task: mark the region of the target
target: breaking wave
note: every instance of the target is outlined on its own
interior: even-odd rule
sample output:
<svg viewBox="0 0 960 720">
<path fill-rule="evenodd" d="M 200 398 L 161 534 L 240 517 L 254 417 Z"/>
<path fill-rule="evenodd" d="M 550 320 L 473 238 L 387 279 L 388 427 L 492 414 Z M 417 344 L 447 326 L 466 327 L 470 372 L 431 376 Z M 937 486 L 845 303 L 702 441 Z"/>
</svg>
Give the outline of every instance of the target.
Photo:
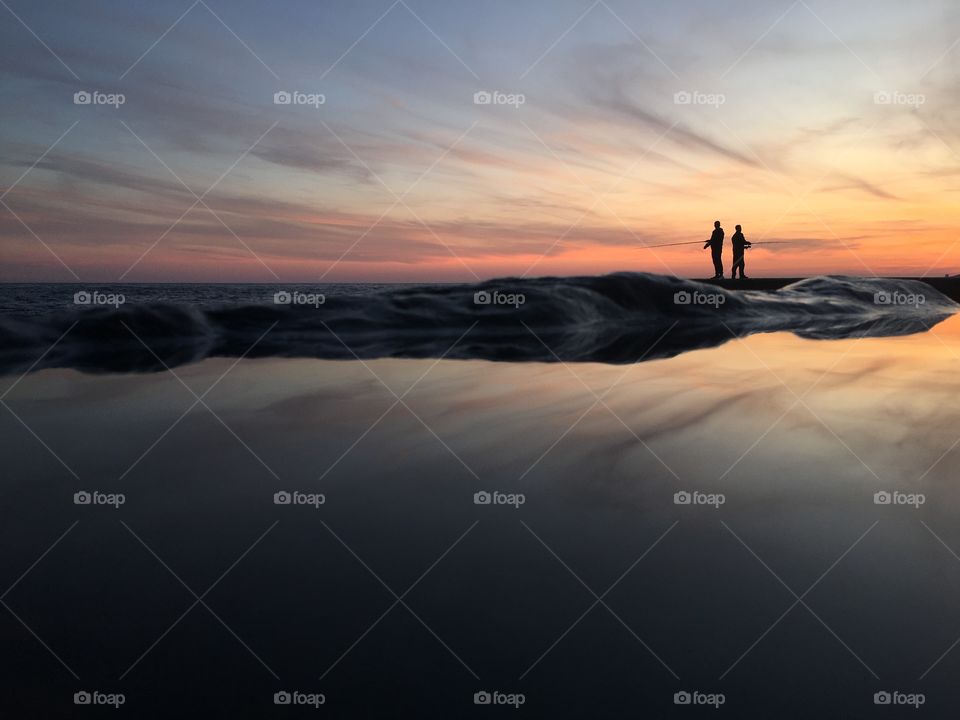
<svg viewBox="0 0 960 720">
<path fill-rule="evenodd" d="M 619 273 L 597 277 L 502 279 L 471 285 L 432 285 L 395 287 L 362 294 L 327 296 L 324 303 L 307 305 L 263 303 L 203 306 L 181 302 L 80 308 L 36 317 L 0 317 L 0 372 L 21 372 L 29 368 L 69 367 L 91 372 L 155 371 L 212 357 L 300 357 L 344 359 L 385 357 L 624 363 L 668 357 L 690 350 L 710 347 L 754 333 L 788 331 L 805 338 L 836 339 L 863 336 L 892 336 L 923 332 L 958 310 L 959 305 L 923 281 L 817 276 L 771 292 L 726 290 L 705 283 L 649 274 Z"/>
</svg>

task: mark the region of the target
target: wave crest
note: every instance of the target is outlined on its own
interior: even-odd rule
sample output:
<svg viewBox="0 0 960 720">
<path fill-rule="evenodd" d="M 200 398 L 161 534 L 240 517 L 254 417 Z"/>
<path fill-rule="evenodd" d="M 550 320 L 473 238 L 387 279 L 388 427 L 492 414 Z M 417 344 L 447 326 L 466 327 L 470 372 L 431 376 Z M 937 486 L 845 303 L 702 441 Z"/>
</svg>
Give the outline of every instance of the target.
<svg viewBox="0 0 960 720">
<path fill-rule="evenodd" d="M 890 336 L 923 332 L 957 311 L 959 305 L 925 283 L 913 280 L 818 277 L 800 281 L 774 292 L 730 291 L 705 283 L 643 273 L 617 273 L 605 276 L 562 278 L 505 278 L 472 285 L 428 285 L 389 289 L 361 295 L 332 295 L 320 306 L 258 304 L 207 307 L 179 304 L 124 305 L 118 308 L 85 308 L 33 318 L 0 318 L 0 372 L 16 372 L 31 367 L 69 367 L 92 372 L 154 371 L 211 357 L 270 356 L 339 359 L 392 357 L 623 363 L 667 357 L 689 350 L 709 347 L 757 332 L 789 331 L 806 338 L 835 339 L 859 336 Z"/>
</svg>

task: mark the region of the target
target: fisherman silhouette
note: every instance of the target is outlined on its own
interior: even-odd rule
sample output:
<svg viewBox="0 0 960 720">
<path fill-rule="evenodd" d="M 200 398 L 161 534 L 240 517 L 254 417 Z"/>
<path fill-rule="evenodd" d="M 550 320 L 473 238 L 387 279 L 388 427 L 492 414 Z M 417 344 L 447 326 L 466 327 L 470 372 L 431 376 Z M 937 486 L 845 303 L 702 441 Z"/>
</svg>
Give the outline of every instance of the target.
<svg viewBox="0 0 960 720">
<path fill-rule="evenodd" d="M 736 280 L 738 268 L 740 272 L 740 279 L 748 279 L 744 272 L 744 256 L 745 248 L 753 246 L 750 242 L 745 239 L 740 225 L 736 225 L 736 231 L 731 238 L 733 250 L 733 266 L 731 278 Z"/>
<path fill-rule="evenodd" d="M 704 248 L 710 247 L 712 251 L 712 258 L 715 271 L 714 279 L 722 279 L 723 275 L 722 252 L 724 232 L 718 219 L 714 224 L 714 229 L 710 239 L 705 243 Z"/>
</svg>

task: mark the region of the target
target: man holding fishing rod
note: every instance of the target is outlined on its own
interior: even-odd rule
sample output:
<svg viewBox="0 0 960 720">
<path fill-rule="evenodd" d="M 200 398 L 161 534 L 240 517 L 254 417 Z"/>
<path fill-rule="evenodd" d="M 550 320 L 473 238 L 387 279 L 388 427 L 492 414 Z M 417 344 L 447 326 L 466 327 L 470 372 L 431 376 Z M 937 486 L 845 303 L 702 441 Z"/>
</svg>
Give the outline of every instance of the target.
<svg viewBox="0 0 960 720">
<path fill-rule="evenodd" d="M 714 224 L 714 229 L 710 238 L 703 247 L 705 249 L 710 246 L 712 253 L 712 258 L 715 271 L 714 279 L 723 279 L 722 251 L 724 236 L 724 232 L 718 219 Z"/>
<path fill-rule="evenodd" d="M 752 243 L 746 240 L 740 225 L 738 223 L 735 234 L 731 238 L 731 242 L 733 249 L 733 266 L 731 279 L 736 279 L 738 268 L 740 272 L 740 279 L 748 279 L 744 272 L 744 255 L 745 249 L 752 246 Z"/>
</svg>

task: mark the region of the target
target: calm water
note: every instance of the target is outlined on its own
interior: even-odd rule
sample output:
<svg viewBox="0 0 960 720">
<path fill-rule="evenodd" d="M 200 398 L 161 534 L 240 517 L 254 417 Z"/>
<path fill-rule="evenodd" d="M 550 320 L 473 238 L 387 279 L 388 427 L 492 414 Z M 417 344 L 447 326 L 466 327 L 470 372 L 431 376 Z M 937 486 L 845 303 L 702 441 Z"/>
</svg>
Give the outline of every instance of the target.
<svg viewBox="0 0 960 720">
<path fill-rule="evenodd" d="M 1 380 L 0 449 L 4 457 L 0 565 L 8 610 L 0 628 L 4 717 L 72 717 L 77 690 L 124 693 L 126 712 L 140 718 L 206 712 L 225 717 L 451 717 L 508 713 L 533 717 L 917 717 L 950 717 L 960 698 L 955 679 L 960 669 L 960 490 L 958 484 L 960 317 L 917 336 L 812 342 L 777 332 L 639 365 L 505 363 L 421 360 L 210 359 L 162 373 L 89 375 L 59 368 Z M 323 693 L 320 710 L 274 706 L 274 692 Z M 474 693 L 493 690 L 524 695 L 522 708 L 474 706 Z M 924 693 L 923 708 L 876 706 L 875 692 Z M 675 692 L 723 693 L 722 708 L 675 706 Z M 123 506 L 74 504 L 78 491 L 124 494 Z M 274 504 L 281 491 L 324 494 L 322 506 Z M 523 505 L 474 503 L 480 491 L 497 491 Z M 679 492 L 698 493 L 695 504 L 676 504 Z M 890 504 L 876 504 L 877 492 L 898 493 Z"/>
</svg>

